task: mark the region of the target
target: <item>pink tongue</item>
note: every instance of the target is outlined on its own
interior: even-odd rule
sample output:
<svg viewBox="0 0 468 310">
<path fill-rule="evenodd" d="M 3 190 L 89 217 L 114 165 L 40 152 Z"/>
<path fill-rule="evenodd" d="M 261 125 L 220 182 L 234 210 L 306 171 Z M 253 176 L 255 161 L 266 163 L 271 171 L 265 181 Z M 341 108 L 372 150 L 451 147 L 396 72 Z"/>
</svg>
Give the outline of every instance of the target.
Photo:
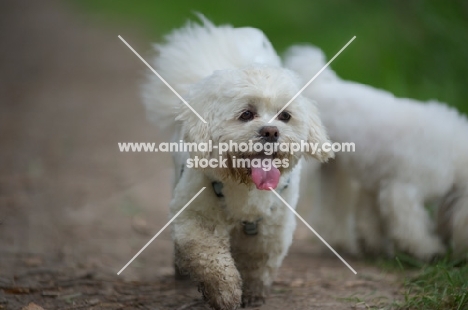
<svg viewBox="0 0 468 310">
<path fill-rule="evenodd" d="M 274 189 L 276 188 L 279 182 L 280 175 L 280 171 L 275 167 L 272 164 L 270 170 L 267 171 L 260 167 L 254 168 L 256 167 L 251 167 L 251 175 L 252 179 L 256 186 L 260 190 L 270 190 L 270 187 Z M 268 167 L 264 168 L 268 170 Z"/>
</svg>

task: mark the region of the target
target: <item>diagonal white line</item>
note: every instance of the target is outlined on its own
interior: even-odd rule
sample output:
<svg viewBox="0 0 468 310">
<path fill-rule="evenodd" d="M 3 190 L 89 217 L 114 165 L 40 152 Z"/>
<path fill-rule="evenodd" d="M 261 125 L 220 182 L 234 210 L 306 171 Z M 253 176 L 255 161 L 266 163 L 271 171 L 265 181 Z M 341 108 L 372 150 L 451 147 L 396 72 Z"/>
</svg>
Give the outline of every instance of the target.
<svg viewBox="0 0 468 310">
<path fill-rule="evenodd" d="M 323 243 L 341 260 L 354 274 L 358 274 L 357 273 L 340 255 L 322 238 L 305 220 L 287 203 L 274 189 L 270 187 L 270 189 L 288 208 L 306 225 Z"/>
<path fill-rule="evenodd" d="M 181 210 L 177 212 L 165 226 L 159 230 L 157 234 L 149 241 L 143 247 L 123 268 L 116 274 L 119 275 L 148 247 L 160 234 L 166 228 L 185 210 L 185 208 L 189 206 L 196 198 L 196 197 L 200 195 L 202 191 L 206 189 L 206 187 L 203 187 Z"/>
<path fill-rule="evenodd" d="M 136 56 L 153 72 L 153 73 L 158 76 L 159 79 L 177 96 L 187 107 L 191 109 L 191 111 L 197 115 L 200 120 L 206 124 L 207 122 L 190 106 L 186 100 L 179 95 L 175 89 L 162 77 L 136 52 L 119 34 L 118 37 Z"/>
<path fill-rule="evenodd" d="M 330 59 L 330 60 L 321 70 L 316 73 L 304 87 L 300 89 L 298 93 L 293 97 L 286 104 L 272 119 L 267 122 L 270 123 L 275 119 L 277 118 L 279 114 L 285 110 L 291 103 L 291 102 L 299 96 L 304 90 L 306 88 L 316 79 L 318 75 L 319 75 L 334 61 L 336 57 L 340 55 L 342 51 L 348 47 L 356 37 L 355 35 L 334 57 Z"/>
</svg>

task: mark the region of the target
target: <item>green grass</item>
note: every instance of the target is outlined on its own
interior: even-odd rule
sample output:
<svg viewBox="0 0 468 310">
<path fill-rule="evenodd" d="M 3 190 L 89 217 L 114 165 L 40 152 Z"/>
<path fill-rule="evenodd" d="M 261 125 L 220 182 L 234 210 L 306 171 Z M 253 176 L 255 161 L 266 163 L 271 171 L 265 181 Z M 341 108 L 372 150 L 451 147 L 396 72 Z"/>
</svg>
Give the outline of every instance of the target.
<svg viewBox="0 0 468 310">
<path fill-rule="evenodd" d="M 464 310 L 468 309 L 468 265 L 466 262 L 452 259 L 449 254 L 444 258 L 433 264 L 426 264 L 411 257 L 404 254 L 398 254 L 395 259 L 379 259 L 372 262 L 387 272 L 402 273 L 405 279 L 403 285 L 403 293 L 404 297 L 403 301 L 394 303 L 387 305 L 388 309 L 411 310 Z"/>
<path fill-rule="evenodd" d="M 181 0 L 173 1 L 79 0 L 68 0 L 78 9 L 102 19 L 113 21 L 121 28 L 138 27 L 147 34 L 149 40 L 158 41 L 171 30 L 182 25 L 189 19 L 196 19 L 193 12 L 201 12 L 216 23 L 229 23 L 237 27 L 248 26 L 262 29 L 280 53 L 291 44 L 309 42 L 321 47 L 330 59 L 354 34 L 358 38 L 333 62 L 333 67 L 342 77 L 389 90 L 399 96 L 415 98 L 420 100 L 437 99 L 457 107 L 464 112 L 468 112 L 468 90 L 466 86 L 468 67 L 468 1 L 394 1 L 372 0 L 346 1 L 337 0 L 321 1 L 298 0 L 287 2 L 274 0 L 200 1 Z"/>
<path fill-rule="evenodd" d="M 447 262 L 442 262 L 435 265 L 425 266 L 418 275 L 409 279 L 405 283 L 405 302 L 398 306 L 398 309 L 425 309 L 464 310 L 468 309 L 468 266 L 455 266 L 451 263 Z"/>
</svg>

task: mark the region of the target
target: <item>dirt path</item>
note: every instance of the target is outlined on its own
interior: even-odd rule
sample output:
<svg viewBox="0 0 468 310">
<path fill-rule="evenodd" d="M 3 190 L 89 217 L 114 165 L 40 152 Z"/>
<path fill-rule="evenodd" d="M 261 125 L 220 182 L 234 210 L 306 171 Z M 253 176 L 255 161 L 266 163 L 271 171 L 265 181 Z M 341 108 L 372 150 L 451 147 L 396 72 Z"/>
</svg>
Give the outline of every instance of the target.
<svg viewBox="0 0 468 310">
<path fill-rule="evenodd" d="M 146 121 L 138 96 L 138 82 L 144 67 L 116 37 L 119 33 L 139 51 L 148 50 L 149 42 L 127 25 L 104 25 L 67 7 L 62 3 L 51 1 L 1 1 L 0 9 L 0 148 L 0 309 L 20 309 L 32 302 L 46 309 L 206 309 L 200 302 L 200 295 L 192 284 L 174 282 L 172 275 L 172 244 L 167 230 L 118 278 L 115 273 L 166 223 L 172 173 L 170 156 L 162 154 L 123 154 L 118 152 L 117 141 L 163 141 L 165 137 Z M 355 276 L 336 257 L 320 255 L 312 242 L 303 237 L 313 238 L 304 227 L 299 227 L 297 238 L 274 286 L 272 294 L 263 309 L 348 309 L 366 307 L 348 298 L 354 295 L 362 297 L 370 304 L 384 303 L 394 299 L 399 288 L 397 278 L 357 261 L 350 261 L 359 274 Z"/>
</svg>

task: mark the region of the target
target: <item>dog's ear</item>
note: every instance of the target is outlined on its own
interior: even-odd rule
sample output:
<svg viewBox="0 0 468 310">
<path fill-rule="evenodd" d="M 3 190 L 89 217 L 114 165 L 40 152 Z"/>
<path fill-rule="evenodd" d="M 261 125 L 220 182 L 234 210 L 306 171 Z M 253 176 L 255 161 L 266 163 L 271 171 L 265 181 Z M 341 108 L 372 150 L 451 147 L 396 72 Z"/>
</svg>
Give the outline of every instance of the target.
<svg viewBox="0 0 468 310">
<path fill-rule="evenodd" d="M 175 119 L 182 122 L 182 135 L 187 143 L 197 143 L 197 150 L 189 152 L 191 156 L 198 156 L 198 158 L 210 158 L 211 151 L 208 147 L 213 138 L 213 133 L 216 129 L 215 125 L 218 124 L 216 114 L 219 110 L 218 97 L 218 92 L 216 86 L 217 79 L 213 75 L 202 80 L 195 84 L 190 85 L 185 96 L 186 102 L 191 106 L 189 107 L 181 103 L 178 115 Z"/>
<path fill-rule="evenodd" d="M 184 106 L 182 111 L 176 119 L 182 121 L 182 134 L 184 138 L 185 142 L 192 143 L 196 143 L 196 149 L 192 147 L 190 154 L 192 156 L 198 156 L 199 159 L 204 158 L 210 158 L 210 152 L 209 145 L 211 138 L 211 134 L 209 124 L 204 122 L 199 118 L 188 108 Z"/>
<path fill-rule="evenodd" d="M 307 109 L 307 115 L 308 137 L 307 139 L 309 143 L 313 143 L 319 146 L 314 154 L 308 153 L 317 159 L 321 162 L 326 162 L 335 156 L 333 151 L 328 148 L 331 148 L 331 142 L 328 137 L 326 129 L 322 123 L 319 114 L 318 110 L 314 102 L 308 102 Z M 328 151 L 323 151 L 323 146 L 326 142 Z"/>
</svg>

